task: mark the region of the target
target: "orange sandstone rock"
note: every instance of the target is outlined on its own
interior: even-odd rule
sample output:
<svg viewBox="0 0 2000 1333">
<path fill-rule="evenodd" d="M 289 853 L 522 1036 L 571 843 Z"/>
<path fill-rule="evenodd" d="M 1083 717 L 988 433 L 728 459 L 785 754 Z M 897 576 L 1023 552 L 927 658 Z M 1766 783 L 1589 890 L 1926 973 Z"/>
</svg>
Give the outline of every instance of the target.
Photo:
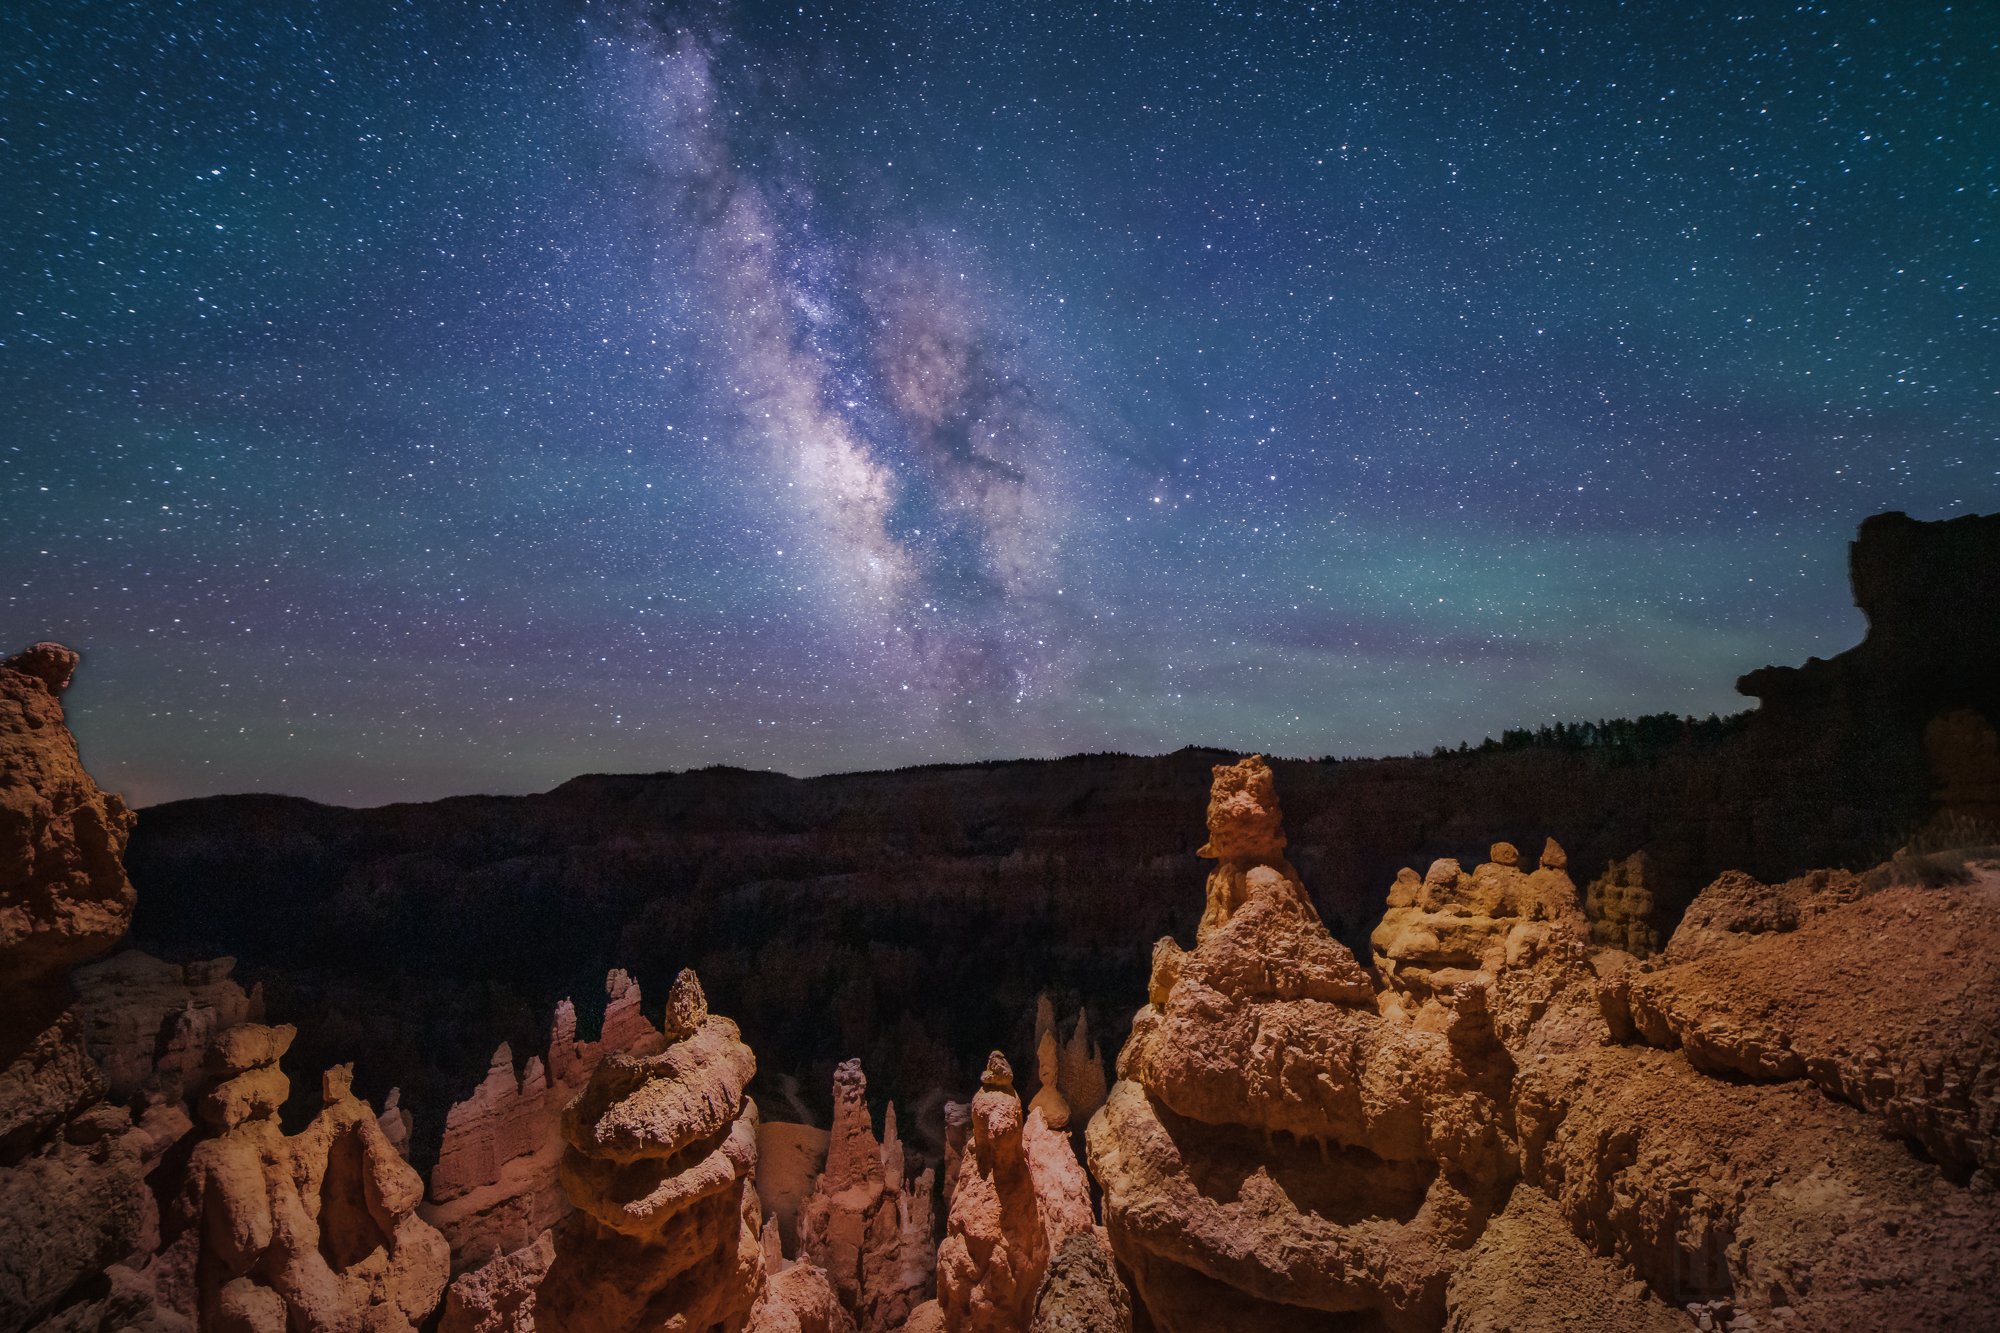
<svg viewBox="0 0 2000 1333">
<path fill-rule="evenodd" d="M 0 1328 L 25 1328 L 45 1319 L 79 1321 L 99 1317 L 83 1285 L 148 1240 L 156 1210 L 142 1179 L 154 1144 L 123 1109 L 107 1104 L 108 1081 L 86 1051 L 84 1026 L 70 1011 L 69 969 L 109 949 L 128 926 L 135 895 L 120 862 L 133 817 L 118 797 L 100 790 L 83 768 L 59 699 L 80 659 L 59 645 L 39 644 L 0 663 Z"/>
<path fill-rule="evenodd" d="M 806 1200 L 812 1196 L 824 1167 L 830 1142 L 830 1131 L 811 1124 L 761 1119 L 757 1131 L 758 1161 L 756 1188 L 765 1218 L 768 1241 L 779 1243 L 781 1251 L 799 1253 L 798 1215 Z"/>
<path fill-rule="evenodd" d="M 906 1178 L 905 1152 L 898 1136 L 893 1104 L 886 1111 L 883 1140 L 876 1141 L 866 1097 L 866 1079 L 858 1060 L 849 1060 L 835 1069 L 833 1122 L 823 1171 L 798 1213 L 799 1255 L 825 1270 L 841 1302 L 864 1333 L 875 1333 L 900 1327 L 931 1287 L 934 1258 L 932 1197 L 934 1174 L 927 1168 L 914 1182 Z"/>
<path fill-rule="evenodd" d="M 665 1039 L 640 1012 L 640 988 L 623 970 L 613 970 L 606 979 L 607 1005 L 599 1041 L 577 1041 L 575 1006 L 566 999 L 556 1007 L 546 1059 L 532 1055 L 517 1075 L 512 1049 L 505 1042 L 495 1051 L 487 1075 L 469 1097 L 450 1108 L 423 1215 L 450 1240 L 455 1268 L 461 1269 L 528 1246 L 542 1232 L 558 1224 L 571 1211 L 557 1178 L 562 1151 L 561 1112 L 584 1088 L 603 1057 L 612 1052 L 644 1056 L 659 1051 Z"/>
<path fill-rule="evenodd" d="M 210 1063 L 219 1080 L 201 1099 L 200 1112 L 209 1134 L 196 1143 L 169 1215 L 166 1243 L 153 1272 L 166 1302 L 204 1327 L 414 1330 L 436 1308 L 449 1276 L 449 1250 L 442 1236 L 415 1214 L 424 1186 L 384 1134 L 371 1107 L 351 1093 L 351 1070 L 344 1065 L 328 1071 L 322 1085 L 322 1109 L 298 1136 L 284 1136 L 275 1116 L 290 1087 L 278 1064 L 295 1030 L 247 1023 L 220 1035 L 210 1049 Z"/>
<path fill-rule="evenodd" d="M 1040 1113 L 1045 1124 L 1056 1131 L 1070 1128 L 1072 1109 L 1060 1089 L 1060 1049 L 1053 1031 L 1044 1031 L 1039 1040 L 1037 1051 L 1037 1078 L 1039 1086 L 1030 1103 L 1030 1109 Z"/>
<path fill-rule="evenodd" d="M 850 1329 L 820 1269 L 798 1264 L 768 1282 L 760 1212 L 751 1183 L 756 1161 L 756 1106 L 745 1092 L 756 1062 L 732 1021 L 709 1013 L 696 974 L 683 970 L 669 992 L 660 1050 L 643 1054 L 617 1049 L 601 1055 L 583 1088 L 561 1112 L 560 1187 L 573 1211 L 552 1230 L 454 1281 L 441 1333 L 722 1333 Z M 560 1039 L 552 1047 L 551 1068 L 578 1068 Z M 645 1043 L 635 1024 L 619 1035 L 608 1019 L 607 1030 L 636 1045 Z M 614 974 L 614 998 L 636 996 L 621 974 Z"/>
<path fill-rule="evenodd" d="M 1389 1329 L 1436 1329 L 1445 1318 L 1447 1279 L 1518 1169 L 1505 1109 L 1512 1064 L 1496 1026 L 1505 1011 L 1533 1021 L 1532 985 L 1505 979 L 1506 969 L 1532 974 L 1544 957 L 1580 951 L 1579 912 L 1554 843 L 1533 876 L 1520 872 L 1513 849 L 1501 843 L 1475 876 L 1441 862 L 1425 885 L 1407 872 L 1391 893 L 1391 918 L 1377 934 L 1378 962 L 1405 987 L 1382 999 L 1355 958 L 1328 933 L 1289 862 L 1271 770 L 1255 757 L 1216 768 L 1203 855 L 1216 859 L 1194 950 L 1160 941 L 1146 1005 L 1135 1018 L 1109 1099 L 1087 1131 L 1091 1169 L 1104 1191 L 1106 1231 L 1155 1324 L 1164 1330 L 1332 1327 L 1335 1319 L 1379 1320 Z"/>
<path fill-rule="evenodd" d="M 914 1311 L 907 1330 L 942 1329 L 950 1333 L 1018 1333 L 1029 1326 L 1050 1261 L 1072 1235 L 1092 1229 L 1088 1184 L 1065 1135 L 1047 1128 L 1038 1114 L 1024 1115 L 1007 1060 L 994 1051 L 970 1107 L 970 1134 L 959 1168 L 944 1241 L 937 1256 L 938 1300 Z"/>
<path fill-rule="evenodd" d="M 176 964 L 165 962 L 132 948 L 78 968 L 72 976 L 89 1051 L 107 1077 L 111 1098 L 126 1102 L 139 1097 L 149 1104 L 188 1101 L 200 1094 L 202 1061 L 210 1041 L 219 1033 L 244 1022 L 263 1022 L 264 1008 L 261 984 L 247 992 L 233 977 L 234 958 Z"/>
<path fill-rule="evenodd" d="M 101 791 L 84 769 L 60 702 L 80 658 L 73 650 L 43 642 L 0 663 L 0 996 L 9 1002 L 0 1013 L 0 1031 L 18 1045 L 24 1028 L 39 1029 L 69 998 L 59 985 L 52 998 L 46 994 L 49 981 L 112 947 L 129 926 L 135 895 L 120 863 L 134 818 L 119 796 Z"/>
<path fill-rule="evenodd" d="M 1087 1010 L 1079 1010 L 1068 1037 L 1061 1036 L 1052 999 L 1045 992 L 1037 997 L 1034 1043 L 1037 1066 L 1037 1100 L 1047 1091 L 1051 1096 L 1041 1105 L 1050 1128 L 1079 1128 L 1102 1105 L 1109 1086 L 1101 1053 L 1090 1034 Z M 1046 1043 L 1054 1045 L 1053 1053 L 1044 1053 Z"/>
</svg>

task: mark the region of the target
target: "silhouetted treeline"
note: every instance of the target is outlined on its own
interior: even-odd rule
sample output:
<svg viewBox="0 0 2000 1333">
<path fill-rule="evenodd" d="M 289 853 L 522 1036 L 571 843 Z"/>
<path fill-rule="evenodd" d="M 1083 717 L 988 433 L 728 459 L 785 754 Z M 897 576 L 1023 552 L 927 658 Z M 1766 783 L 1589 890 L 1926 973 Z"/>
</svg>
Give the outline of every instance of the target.
<svg viewBox="0 0 2000 1333">
<path fill-rule="evenodd" d="M 1434 757 L 1473 753 L 1515 752 L 1533 749 L 1568 751 L 1596 750 L 1630 757 L 1651 754 L 1682 743 L 1711 744 L 1743 731 L 1752 715 L 1747 711 L 1724 717 L 1711 713 L 1705 719 L 1665 712 L 1633 718 L 1547 724 L 1532 728 L 1506 728 L 1498 738 L 1489 737 L 1475 747 L 1463 742 L 1456 748 L 1440 745 L 1431 752 Z"/>
</svg>

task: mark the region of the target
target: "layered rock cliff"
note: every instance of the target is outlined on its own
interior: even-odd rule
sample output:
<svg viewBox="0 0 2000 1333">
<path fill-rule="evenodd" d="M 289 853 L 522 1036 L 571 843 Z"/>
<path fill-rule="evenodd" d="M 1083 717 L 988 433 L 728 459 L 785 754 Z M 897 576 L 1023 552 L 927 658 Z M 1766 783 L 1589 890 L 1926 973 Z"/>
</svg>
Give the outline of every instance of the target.
<svg viewBox="0 0 2000 1333">
<path fill-rule="evenodd" d="M 1550 841 L 1532 872 L 1506 843 L 1469 874 L 1451 860 L 1399 875 L 1373 943 L 1381 990 L 1317 921 L 1286 859 L 1272 774 L 1256 759 L 1216 769 L 1205 854 L 1217 860 L 1195 949 L 1160 942 L 1151 991 L 1087 1141 L 1112 1245 L 1159 1329 L 1903 1328 L 1973 1328 L 2000 1322 L 2000 1207 L 1993 1186 L 2000 1115 L 2000 956 L 1985 938 L 2000 906 L 2000 862 L 1975 862 L 1964 882 L 1935 887 L 1830 872 L 1776 885 L 1727 874 L 1702 894 L 1656 964 L 1615 949 L 1593 950 L 1562 849 Z"/>
</svg>

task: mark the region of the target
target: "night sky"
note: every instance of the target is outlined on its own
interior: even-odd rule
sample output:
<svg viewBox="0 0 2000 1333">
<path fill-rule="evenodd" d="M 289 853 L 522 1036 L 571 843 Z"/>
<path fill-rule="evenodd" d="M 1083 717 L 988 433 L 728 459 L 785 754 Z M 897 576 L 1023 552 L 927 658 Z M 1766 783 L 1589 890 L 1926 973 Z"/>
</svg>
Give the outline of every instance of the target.
<svg viewBox="0 0 2000 1333">
<path fill-rule="evenodd" d="M 25 3 L 0 12 L 0 640 L 60 639 L 87 653 L 71 713 L 96 776 L 138 801 L 263 788 L 352 803 L 546 787 L 574 774 L 729 763 L 799 772 L 1203 743 L 1292 755 L 1405 753 L 1556 719 L 1738 709 L 1737 673 L 1847 648 L 1862 631 L 1844 582 L 1844 547 L 1861 517 L 1889 508 L 1935 519 L 2000 504 L 2000 4 L 1266 4 L 817 3 L 696 9 L 569 3 Z"/>
</svg>

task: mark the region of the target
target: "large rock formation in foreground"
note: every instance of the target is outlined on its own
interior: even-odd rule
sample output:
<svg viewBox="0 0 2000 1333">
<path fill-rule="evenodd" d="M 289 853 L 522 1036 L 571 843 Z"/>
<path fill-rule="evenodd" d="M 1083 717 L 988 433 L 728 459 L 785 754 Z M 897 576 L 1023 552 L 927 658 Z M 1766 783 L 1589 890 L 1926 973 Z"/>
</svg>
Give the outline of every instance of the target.
<svg viewBox="0 0 2000 1333">
<path fill-rule="evenodd" d="M 60 701 L 79 660 L 70 650 L 46 642 L 0 662 L 0 1329 L 32 1328 L 45 1320 L 82 1325 L 127 1302 L 106 1271 L 156 1240 L 157 1210 L 143 1180 L 151 1145 L 123 1109 L 106 1101 L 110 1083 L 88 1053 L 83 1025 L 71 1011 L 70 969 L 112 948 L 128 924 L 135 898 L 120 861 L 133 818 L 117 796 L 102 792 L 84 771 Z"/>
<path fill-rule="evenodd" d="M 1205 854 L 1217 861 L 1194 950 L 1160 942 L 1151 991 L 1087 1141 L 1112 1244 L 1158 1329 L 1179 1330 L 1666 1328 L 1937 1329 L 2000 1326 L 2000 1197 L 1993 1188 L 2000 1113 L 2000 938 L 2000 863 L 1946 888 L 1881 887 L 1882 876 L 1817 875 L 1776 887 L 1726 875 L 1700 898 L 1656 965 L 1614 949 L 1593 952 L 1561 848 L 1549 842 L 1531 873 L 1506 843 L 1470 873 L 1448 860 L 1398 877 L 1374 940 L 1381 990 L 1320 924 L 1287 860 L 1272 773 L 1258 758 L 1216 768 Z"/>
<path fill-rule="evenodd" d="M 1450 914 L 1444 897 L 1457 894 L 1457 867 L 1444 862 L 1431 878 L 1437 910 L 1402 926 L 1410 976 L 1421 976 L 1425 1023 L 1379 1012 L 1369 974 L 1325 929 L 1287 859 L 1273 775 L 1260 758 L 1217 768 L 1202 855 L 1216 860 L 1193 952 L 1163 939 L 1155 953 L 1149 1004 L 1136 1017 L 1108 1103 L 1088 1128 L 1090 1167 L 1103 1189 L 1110 1240 L 1162 1330 L 1279 1328 L 1308 1317 L 1365 1317 L 1397 1329 L 1435 1328 L 1442 1322 L 1451 1255 L 1471 1244 L 1513 1177 L 1504 1113 L 1508 1063 L 1491 1030 L 1491 983 L 1476 970 L 1496 936 L 1495 916 Z M 1523 905 L 1496 883 L 1478 897 L 1491 914 Z"/>
</svg>

